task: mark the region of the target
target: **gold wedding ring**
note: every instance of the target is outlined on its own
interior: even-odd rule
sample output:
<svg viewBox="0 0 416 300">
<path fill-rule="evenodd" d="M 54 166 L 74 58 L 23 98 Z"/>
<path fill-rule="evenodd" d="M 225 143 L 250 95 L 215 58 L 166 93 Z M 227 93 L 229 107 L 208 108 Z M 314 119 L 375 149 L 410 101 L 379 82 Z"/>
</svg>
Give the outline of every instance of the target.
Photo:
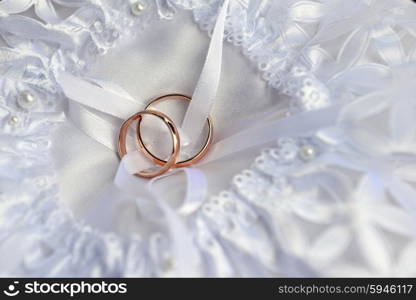
<svg viewBox="0 0 416 300">
<path fill-rule="evenodd" d="M 213 137 L 213 127 L 210 115 L 207 119 L 208 131 L 206 140 L 204 145 L 199 152 L 192 157 L 183 161 L 177 162 L 180 152 L 180 137 L 178 129 L 172 120 L 162 112 L 152 109 L 152 105 L 170 99 L 177 99 L 190 102 L 191 98 L 185 95 L 179 94 L 167 94 L 153 100 L 146 106 L 144 110 L 133 115 L 123 122 L 119 132 L 118 143 L 118 154 L 121 160 L 127 153 L 126 139 L 129 128 L 134 121 L 137 121 L 136 132 L 136 140 L 139 148 L 143 153 L 144 155 L 155 163 L 161 166 L 157 171 L 140 171 L 134 174 L 141 177 L 150 178 L 155 177 L 163 174 L 172 168 L 184 167 L 189 166 L 201 160 L 209 150 Z M 141 122 L 144 115 L 151 115 L 160 119 L 168 128 L 171 135 L 173 147 L 168 160 L 164 160 L 159 158 L 149 151 L 142 140 L 141 129 Z"/>
<path fill-rule="evenodd" d="M 207 119 L 208 130 L 208 134 L 204 145 L 198 153 L 192 157 L 188 159 L 175 163 L 174 168 L 182 167 L 186 167 L 191 165 L 201 160 L 206 154 L 209 150 L 210 146 L 212 142 L 213 134 L 213 127 L 210 115 Z M 139 145 L 143 151 L 145 155 L 155 163 L 159 165 L 163 165 L 168 162 L 159 158 L 149 151 L 145 145 L 142 139 L 141 134 L 141 120 L 138 120 L 136 134 L 137 140 Z M 152 106 L 157 103 L 168 100 L 173 100 L 177 99 L 190 102 L 191 98 L 188 96 L 180 94 L 168 94 L 157 98 L 153 100 L 146 106 L 145 110 L 152 109 Z"/>
<path fill-rule="evenodd" d="M 168 128 L 171 134 L 173 146 L 172 151 L 168 159 L 163 166 L 156 171 L 152 172 L 140 171 L 134 174 L 141 177 L 150 178 L 155 177 L 160 175 L 168 171 L 175 164 L 180 152 L 180 140 L 179 133 L 173 121 L 169 117 L 162 113 L 158 111 L 149 110 L 145 110 L 137 113 L 133 115 L 125 121 L 123 123 L 120 129 L 118 141 L 118 153 L 121 160 L 127 153 L 126 140 L 128 129 L 133 122 L 136 121 L 140 122 L 144 115 L 152 115 L 161 119 Z M 143 151 L 143 148 L 140 149 Z"/>
</svg>

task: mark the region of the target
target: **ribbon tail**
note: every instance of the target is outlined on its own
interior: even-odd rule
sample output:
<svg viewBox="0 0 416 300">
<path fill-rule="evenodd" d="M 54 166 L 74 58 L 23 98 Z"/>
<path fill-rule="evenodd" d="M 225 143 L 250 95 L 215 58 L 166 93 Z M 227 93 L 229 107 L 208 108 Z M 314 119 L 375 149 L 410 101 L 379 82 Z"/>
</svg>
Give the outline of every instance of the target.
<svg viewBox="0 0 416 300">
<path fill-rule="evenodd" d="M 183 120 L 181 128 L 183 132 L 183 138 L 187 140 L 188 142 L 197 140 L 205 125 L 205 121 L 209 114 L 213 105 L 218 89 L 221 71 L 224 33 L 226 12 L 228 8 L 229 0 L 225 0 L 218 16 L 205 62 L 199 80 L 192 96 L 192 100 L 188 107 Z"/>
<path fill-rule="evenodd" d="M 205 199 L 207 194 L 207 183 L 206 178 L 203 172 L 199 170 L 191 168 L 184 168 L 165 175 L 160 176 L 151 180 L 148 185 L 148 190 L 155 196 L 155 200 L 163 213 L 165 218 L 165 224 L 169 231 L 172 240 L 174 253 L 177 260 L 176 269 L 176 276 L 181 277 L 190 277 L 201 276 L 201 256 L 196 244 L 192 233 L 186 223 L 186 216 L 188 216 L 197 210 Z M 172 208 L 163 197 L 153 191 L 153 184 L 157 181 L 164 179 L 180 171 L 184 171 L 186 175 L 187 187 L 185 198 L 181 206 L 177 209 Z"/>
<path fill-rule="evenodd" d="M 70 99 L 74 101 L 103 113 L 125 120 L 134 112 L 142 110 L 144 106 L 144 102 L 138 101 L 132 97 L 128 96 L 127 92 L 120 93 L 120 87 L 114 88 L 115 87 L 108 88 L 98 85 L 103 82 L 97 81 L 92 83 L 84 79 L 79 78 L 65 72 L 60 72 L 57 77 L 57 80 L 66 96 Z"/>
</svg>

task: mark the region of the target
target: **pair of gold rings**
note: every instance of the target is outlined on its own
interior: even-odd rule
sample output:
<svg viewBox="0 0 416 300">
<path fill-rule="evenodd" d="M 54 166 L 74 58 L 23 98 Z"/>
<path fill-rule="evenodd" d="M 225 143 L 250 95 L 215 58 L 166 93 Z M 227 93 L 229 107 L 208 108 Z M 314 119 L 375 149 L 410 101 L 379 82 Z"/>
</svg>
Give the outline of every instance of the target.
<svg viewBox="0 0 416 300">
<path fill-rule="evenodd" d="M 204 145 L 200 151 L 191 158 L 177 162 L 180 152 L 180 136 L 177 128 L 172 119 L 162 112 L 152 109 L 152 106 L 156 103 L 171 99 L 177 99 L 185 101 L 191 101 L 191 97 L 180 94 L 168 94 L 152 100 L 143 111 L 136 113 L 123 122 L 119 132 L 118 143 L 118 154 L 121 160 L 127 153 L 126 140 L 127 133 L 129 128 L 134 121 L 137 121 L 136 132 L 136 140 L 138 147 L 143 153 L 144 155 L 155 163 L 161 166 L 157 171 L 140 171 L 134 174 L 141 177 L 150 178 L 158 176 L 166 172 L 172 168 L 184 167 L 189 166 L 201 160 L 205 155 L 207 153 L 212 142 L 213 132 L 213 128 L 212 121 L 210 116 L 207 118 L 208 130 L 207 138 Z M 157 117 L 166 125 L 171 135 L 172 141 L 172 151 L 168 159 L 164 160 L 159 158 L 149 151 L 143 141 L 141 131 L 141 122 L 144 115 L 151 115 Z"/>
</svg>

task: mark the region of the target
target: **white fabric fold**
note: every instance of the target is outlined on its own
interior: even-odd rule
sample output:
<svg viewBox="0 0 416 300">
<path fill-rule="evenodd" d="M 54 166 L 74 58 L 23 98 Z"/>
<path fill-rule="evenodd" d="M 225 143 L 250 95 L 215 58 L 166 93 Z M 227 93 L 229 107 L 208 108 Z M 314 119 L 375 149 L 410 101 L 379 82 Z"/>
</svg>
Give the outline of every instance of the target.
<svg viewBox="0 0 416 300">
<path fill-rule="evenodd" d="M 183 203 L 177 208 L 171 207 L 165 200 L 161 194 L 157 192 L 154 186 L 156 182 L 165 180 L 170 174 L 157 177 L 151 180 L 149 180 L 130 175 L 124 165 L 127 160 L 123 159 L 117 172 L 114 183 L 119 189 L 127 194 L 136 196 L 138 209 L 143 212 L 145 210 L 147 218 L 158 219 L 164 216 L 164 225 L 170 233 L 171 241 L 173 246 L 172 250 L 177 258 L 177 267 L 174 276 L 200 276 L 198 267 L 200 264 L 201 258 L 197 249 L 194 244 L 192 235 L 189 231 L 182 217 L 190 215 L 200 207 L 205 199 L 207 188 L 207 184 L 205 176 L 202 171 L 191 168 L 176 169 L 173 173 L 184 172 L 187 179 L 187 187 L 185 197 Z"/>
<path fill-rule="evenodd" d="M 157 177 L 149 181 L 148 186 L 149 191 L 155 196 L 154 198 L 158 205 L 161 209 L 165 217 L 166 225 L 169 229 L 173 245 L 173 251 L 177 260 L 178 267 L 175 276 L 183 277 L 184 276 L 200 276 L 199 267 L 201 260 L 200 253 L 194 243 L 192 234 L 179 214 L 191 214 L 200 206 L 205 199 L 205 192 L 207 189 L 207 185 L 204 174 L 198 170 L 190 168 L 183 168 L 176 171 L 184 171 L 187 177 L 187 191 L 184 202 L 180 208 L 176 210 L 171 207 L 165 200 L 160 197 L 157 193 L 153 192 L 153 186 L 156 181 L 163 180 L 164 176 Z"/>
</svg>

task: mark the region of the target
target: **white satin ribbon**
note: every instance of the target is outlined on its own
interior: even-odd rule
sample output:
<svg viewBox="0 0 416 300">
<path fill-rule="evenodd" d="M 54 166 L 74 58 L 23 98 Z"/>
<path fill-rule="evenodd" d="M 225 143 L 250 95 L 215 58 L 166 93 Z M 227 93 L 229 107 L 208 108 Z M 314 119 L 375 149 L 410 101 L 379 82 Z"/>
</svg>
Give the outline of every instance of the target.
<svg viewBox="0 0 416 300">
<path fill-rule="evenodd" d="M 182 138 L 187 142 L 183 145 L 191 144 L 198 139 L 205 125 L 206 120 L 210 113 L 213 107 L 219 84 L 221 72 L 225 19 L 229 3 L 229 0 L 225 0 L 219 13 L 216 24 L 214 28 L 206 59 L 199 79 L 193 94 L 192 99 L 187 109 L 181 127 L 183 134 Z"/>
<path fill-rule="evenodd" d="M 203 172 L 197 169 L 188 167 L 172 171 L 176 173 L 183 171 L 186 176 L 187 188 L 186 188 L 184 200 L 177 210 L 180 214 L 185 215 L 189 215 L 195 212 L 202 204 L 205 199 L 208 190 L 208 186 L 206 178 Z M 158 179 L 153 179 L 150 184 L 156 180 L 164 178 L 170 175 L 168 174 L 160 176 Z"/>
<path fill-rule="evenodd" d="M 263 145 L 274 140 L 281 135 L 286 137 L 306 135 L 320 130 L 329 127 L 336 125 L 341 111 L 341 105 L 335 105 L 330 107 L 319 110 L 306 112 L 292 116 L 267 122 L 260 121 L 252 127 L 232 135 L 215 143 L 207 157 L 198 164 L 202 164 L 209 163 L 235 153 L 241 151 L 257 146 Z"/>
<path fill-rule="evenodd" d="M 142 110 L 146 102 L 137 100 L 132 97 L 120 87 L 113 85 L 106 87 L 102 81 L 96 81 L 95 84 L 88 81 L 92 79 L 82 79 L 65 72 L 61 72 L 57 75 L 57 79 L 61 86 L 64 93 L 69 99 L 85 106 L 118 118 L 124 120 L 130 117 L 134 113 Z"/>
<path fill-rule="evenodd" d="M 112 150 L 115 151 L 117 150 L 116 143 L 116 135 L 118 131 L 120 126 L 117 127 L 110 122 L 98 116 L 97 112 L 95 112 L 75 102 L 70 102 L 68 105 L 68 115 L 69 117 L 77 128 L 81 128 L 86 134 L 103 145 Z"/>
</svg>

